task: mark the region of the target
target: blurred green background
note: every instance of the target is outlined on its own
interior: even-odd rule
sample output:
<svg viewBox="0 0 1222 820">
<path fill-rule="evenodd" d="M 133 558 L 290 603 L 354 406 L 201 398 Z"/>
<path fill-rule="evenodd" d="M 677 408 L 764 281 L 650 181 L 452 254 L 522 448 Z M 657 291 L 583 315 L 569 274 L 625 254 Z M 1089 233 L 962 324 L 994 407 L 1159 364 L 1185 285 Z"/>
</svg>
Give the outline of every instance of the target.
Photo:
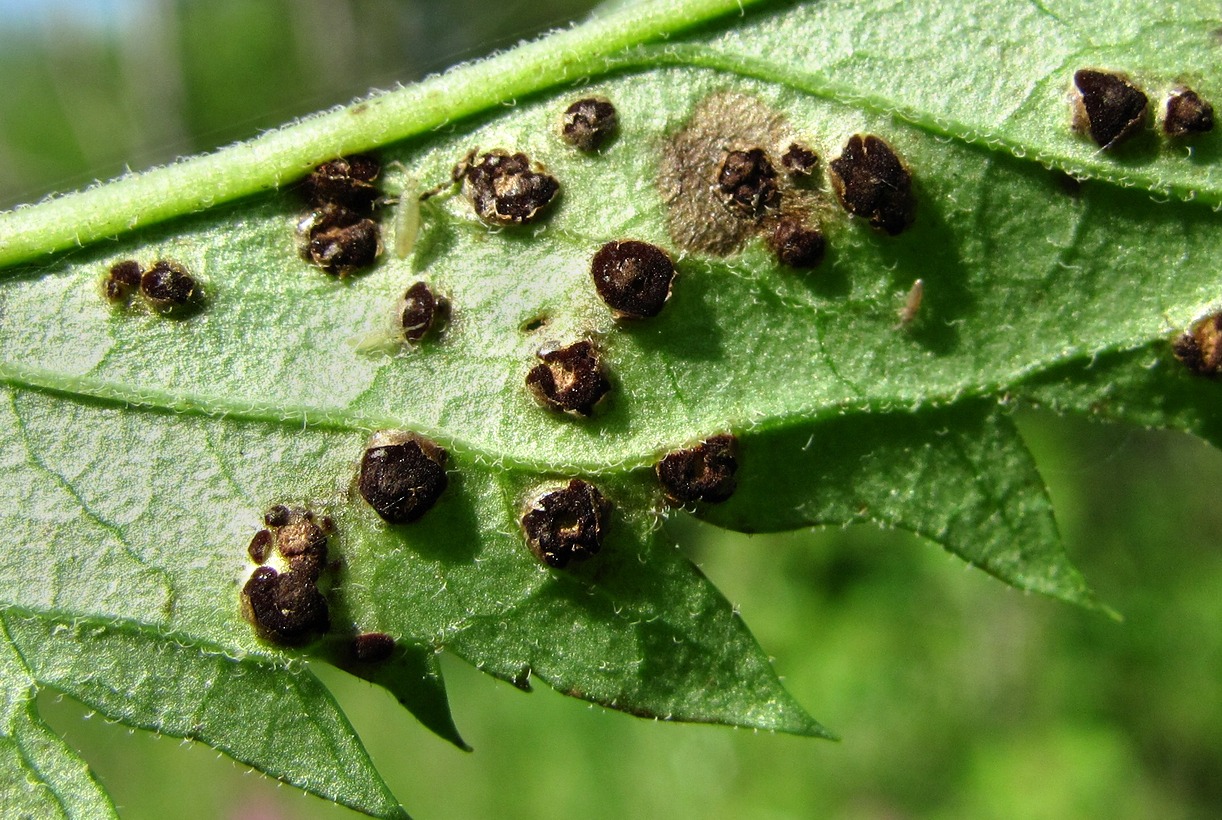
<svg viewBox="0 0 1222 820">
<path fill-rule="evenodd" d="M 1018 417 L 1054 497 L 1070 552 L 1104 599 L 1127 616 L 1124 624 L 1011 590 L 912 536 L 860 527 L 750 539 L 680 520 L 669 531 L 740 609 L 798 699 L 846 739 L 838 744 L 710 727 L 657 724 L 598 709 L 542 689 L 528 696 L 445 658 L 457 723 L 477 752 L 464 755 L 423 730 L 383 692 L 333 670 L 321 668 L 397 794 L 418 818 L 741 818 L 1201 818 L 1222 816 L 1222 543 L 1222 454 L 1184 436 L 1109 427 L 1027 411 Z M 300 115 L 487 53 L 584 14 L 590 3 L 393 0 L 0 0 L 0 209 L 240 139 Z M 82 751 L 115 797 L 125 818 L 342 818 L 355 814 L 283 787 L 205 748 L 112 725 L 48 691 L 39 700 L 47 720 Z"/>
</svg>

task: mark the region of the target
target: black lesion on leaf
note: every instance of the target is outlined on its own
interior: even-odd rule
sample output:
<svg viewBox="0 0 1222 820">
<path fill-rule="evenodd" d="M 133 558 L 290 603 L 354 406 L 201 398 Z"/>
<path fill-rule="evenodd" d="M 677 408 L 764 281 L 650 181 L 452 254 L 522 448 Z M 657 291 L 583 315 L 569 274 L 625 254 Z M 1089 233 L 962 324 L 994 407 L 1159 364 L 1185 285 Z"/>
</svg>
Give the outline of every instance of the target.
<svg viewBox="0 0 1222 820">
<path fill-rule="evenodd" d="M 673 505 L 682 506 L 699 502 L 719 503 L 728 499 L 736 489 L 737 455 L 737 442 L 735 437 L 727 434 L 710 437 L 694 447 L 671 452 L 656 464 L 655 471 L 667 501 Z"/>
<path fill-rule="evenodd" d="M 416 282 L 405 292 L 399 312 L 399 321 L 404 337 L 408 342 L 417 343 L 421 341 L 433 331 L 444 323 L 449 311 L 448 299 L 437 294 L 424 282 Z"/>
<path fill-rule="evenodd" d="M 589 97 L 574 102 L 563 113 L 560 132 L 562 140 L 585 152 L 598 151 L 618 130 L 618 114 L 613 104 L 607 99 L 600 97 Z"/>
<path fill-rule="evenodd" d="M 559 181 L 538 163 L 534 162 L 524 153 L 512 153 L 498 149 L 477 156 L 474 148 L 452 171 L 452 180 L 462 183 L 462 190 L 478 216 L 487 223 L 496 226 L 505 226 L 531 223 L 542 217 L 560 190 Z"/>
<path fill-rule="evenodd" d="M 108 300 L 118 303 L 126 303 L 139 288 L 142 272 L 142 266 L 135 260 L 125 260 L 117 263 L 110 268 L 103 285 L 105 295 Z"/>
<path fill-rule="evenodd" d="M 1189 331 L 1182 334 L 1172 342 L 1173 354 L 1194 374 L 1209 378 L 1219 378 L 1222 374 L 1222 313 L 1215 313 L 1198 320 Z"/>
<path fill-rule="evenodd" d="M 381 431 L 374 436 L 362 458 L 358 480 L 358 490 L 367 503 L 389 524 L 403 524 L 416 521 L 434 506 L 449 484 L 445 467 L 448 452 L 428 439 L 411 432 Z"/>
<path fill-rule="evenodd" d="M 635 240 L 622 240 L 607 243 L 596 252 L 591 262 L 591 273 L 597 293 L 616 318 L 639 319 L 655 316 L 661 311 L 670 296 L 675 273 L 674 265 L 668 253 L 658 246 Z"/>
<path fill-rule="evenodd" d="M 607 394 L 611 386 L 604 372 L 599 352 L 592 342 L 584 340 L 562 348 L 537 353 L 541 363 L 530 370 L 525 378 L 526 385 L 539 403 L 553 410 L 589 417 L 598 402 Z"/>
<path fill-rule="evenodd" d="M 559 569 L 567 567 L 571 562 L 584 560 L 598 553 L 601 549 L 610 512 L 610 503 L 596 487 L 582 479 L 571 479 L 566 487 L 542 493 L 528 508 L 522 517 L 521 522 L 529 549 L 541 561 L 551 567 Z"/>
<path fill-rule="evenodd" d="M 841 155 L 829 163 L 832 184 L 837 196 L 845 210 L 854 215 L 866 218 L 872 226 L 896 236 L 913 222 L 915 207 L 911 174 L 890 146 L 878 136 L 857 134 L 850 138 Z"/>
<path fill-rule="evenodd" d="M 140 278 L 140 292 L 154 310 L 163 313 L 171 313 L 188 308 L 198 301 L 200 294 L 199 285 L 181 264 L 167 260 L 157 260 Z"/>
<path fill-rule="evenodd" d="M 1193 90 L 1185 87 L 1176 89 L 1167 99 L 1163 121 L 1164 132 L 1171 138 L 1181 138 L 1209 132 L 1214 126 L 1213 107 Z"/>
<path fill-rule="evenodd" d="M 1074 73 L 1074 84 L 1078 92 L 1078 107 L 1075 112 L 1075 126 L 1088 133 L 1092 140 L 1103 149 L 1110 149 L 1140 132 L 1147 121 L 1148 97 L 1125 77 L 1113 72 L 1083 69 Z"/>
</svg>

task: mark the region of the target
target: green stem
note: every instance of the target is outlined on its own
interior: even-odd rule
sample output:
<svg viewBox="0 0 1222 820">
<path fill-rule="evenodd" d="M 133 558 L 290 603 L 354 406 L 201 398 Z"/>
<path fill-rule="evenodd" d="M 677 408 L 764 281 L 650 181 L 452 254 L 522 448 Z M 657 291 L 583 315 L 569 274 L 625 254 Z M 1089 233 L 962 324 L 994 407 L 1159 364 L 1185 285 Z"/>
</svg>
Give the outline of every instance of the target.
<svg viewBox="0 0 1222 820">
<path fill-rule="evenodd" d="M 543 38 L 486 61 L 461 66 L 441 76 L 324 113 L 207 155 L 199 156 L 0 215 L 0 268 L 278 187 L 299 178 L 316 165 L 335 156 L 367 150 L 417 135 L 509 100 L 606 70 L 610 56 L 628 47 L 657 40 L 763 0 L 655 0 Z"/>
</svg>

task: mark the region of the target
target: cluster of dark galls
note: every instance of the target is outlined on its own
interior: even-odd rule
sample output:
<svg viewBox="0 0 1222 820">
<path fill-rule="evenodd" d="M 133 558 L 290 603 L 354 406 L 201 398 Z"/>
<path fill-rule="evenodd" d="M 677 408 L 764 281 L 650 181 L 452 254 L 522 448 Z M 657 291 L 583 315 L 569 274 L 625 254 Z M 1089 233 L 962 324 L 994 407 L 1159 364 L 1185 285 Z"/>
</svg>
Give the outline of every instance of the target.
<svg viewBox="0 0 1222 820">
<path fill-rule="evenodd" d="M 156 260 L 146 271 L 136 260 L 122 260 L 111 267 L 103 283 L 104 294 L 108 300 L 117 305 L 129 305 L 134 294 L 138 293 L 147 305 L 159 313 L 170 315 L 186 310 L 198 302 L 201 295 L 200 287 L 194 278 L 178 263 L 166 260 Z"/>
</svg>

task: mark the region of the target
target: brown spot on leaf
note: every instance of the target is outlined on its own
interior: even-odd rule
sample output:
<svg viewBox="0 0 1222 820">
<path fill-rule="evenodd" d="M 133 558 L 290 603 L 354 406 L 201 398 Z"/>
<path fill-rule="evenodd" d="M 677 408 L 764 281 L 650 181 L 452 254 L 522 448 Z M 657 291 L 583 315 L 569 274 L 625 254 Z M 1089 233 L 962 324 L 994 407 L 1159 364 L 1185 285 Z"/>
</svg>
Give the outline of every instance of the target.
<svg viewBox="0 0 1222 820">
<path fill-rule="evenodd" d="M 270 567 L 258 567 L 242 589 L 242 614 L 253 626 L 260 637 L 271 642 L 288 646 L 297 646 L 308 642 L 318 634 L 327 631 L 330 627 L 328 607 L 325 599 L 316 587 L 317 577 L 294 570 L 282 574 Z"/>
<path fill-rule="evenodd" d="M 842 205 L 849 213 L 868 219 L 871 226 L 893 235 L 900 233 L 913 221 L 915 202 L 911 187 L 911 175 L 890 146 L 878 136 L 857 134 L 850 138 L 841 155 L 829 163 L 833 187 Z"/>
<path fill-rule="evenodd" d="M 272 535 L 266 528 L 258 531 L 252 539 L 248 547 L 248 554 L 254 563 L 263 564 L 267 559 L 274 540 Z"/>
<path fill-rule="evenodd" d="M 731 435 L 718 435 L 705 440 L 695 447 L 671 452 L 657 464 L 655 470 L 665 496 L 670 503 L 679 506 L 700 502 L 717 503 L 727 500 L 733 493 L 736 487 L 735 475 L 737 470 L 736 439 Z"/>
<path fill-rule="evenodd" d="M 611 309 L 616 318 L 640 319 L 655 316 L 660 312 L 670 295 L 675 269 L 670 257 L 663 249 L 651 244 L 634 240 L 621 240 L 607 243 L 596 252 L 592 260 L 591 273 L 597 293 Z"/>
<path fill-rule="evenodd" d="M 562 116 L 561 129 L 561 136 L 564 141 L 585 152 L 596 151 L 615 134 L 618 128 L 618 116 L 614 105 L 607 99 L 600 97 L 589 97 L 576 101 L 567 108 Z"/>
<path fill-rule="evenodd" d="M 539 218 L 551 203 L 559 191 L 559 182 L 539 164 L 531 161 L 524 153 L 510 153 L 499 149 L 482 154 L 476 159 L 468 158 L 455 167 L 453 174 L 456 180 L 461 179 L 464 193 L 481 219 L 494 226 L 501 226 L 530 223 Z"/>
<path fill-rule="evenodd" d="M 552 568 L 564 568 L 574 561 L 580 561 L 598 553 L 601 548 L 610 511 L 610 504 L 596 487 L 580 479 L 572 479 L 565 488 L 542 493 L 528 508 L 521 520 L 528 546 L 537 558 Z"/>
<path fill-rule="evenodd" d="M 609 390 L 611 386 L 604 373 L 599 352 L 590 341 L 581 341 L 565 347 L 536 354 L 542 363 L 531 369 L 526 377 L 526 385 L 541 404 L 553 410 L 587 416 L 593 412 L 593 408 Z"/>
<path fill-rule="evenodd" d="M 377 159 L 368 155 L 358 154 L 332 160 L 318 166 L 301 184 L 302 191 L 311 208 L 320 209 L 334 205 L 365 214 L 369 213 L 381 193 L 375 184 L 382 167 Z"/>
<path fill-rule="evenodd" d="M 331 204 L 313 212 L 299 223 L 298 231 L 302 241 L 301 249 L 303 258 L 327 272 L 342 278 L 358 270 L 371 266 L 382 252 L 381 230 L 375 221 L 343 206 Z"/>
<path fill-rule="evenodd" d="M 1222 377 L 1222 313 L 1216 313 L 1196 321 L 1189 331 L 1179 336 L 1172 344 L 1174 354 L 1191 372 L 1197 375 L 1212 378 Z"/>
<path fill-rule="evenodd" d="M 1075 112 L 1075 123 L 1078 128 L 1087 132 L 1093 141 L 1103 149 L 1109 149 L 1129 138 L 1141 130 L 1147 121 L 1148 97 L 1124 76 L 1113 72 L 1083 69 L 1074 73 L 1074 84 L 1079 94 L 1078 101 L 1080 106 Z"/>
<path fill-rule="evenodd" d="M 1181 87 L 1175 90 L 1166 102 L 1163 124 L 1164 131 L 1169 137 L 1180 138 L 1211 131 L 1214 125 L 1212 105 L 1203 99 L 1193 90 Z"/>
<path fill-rule="evenodd" d="M 383 519 L 392 524 L 410 523 L 420 518 L 434 506 L 448 485 L 445 465 L 448 458 L 447 451 L 426 438 L 410 432 L 381 431 L 374 436 L 362 458 L 358 482 L 359 493 Z"/>
<path fill-rule="evenodd" d="M 802 143 L 795 142 L 790 144 L 781 157 L 782 167 L 792 176 L 800 178 L 810 177 L 817 167 L 819 160 L 817 153 Z"/>
<path fill-rule="evenodd" d="M 103 286 L 106 298 L 114 302 L 127 302 L 140 285 L 142 270 L 141 265 L 134 260 L 125 260 L 112 265 Z"/>
</svg>

